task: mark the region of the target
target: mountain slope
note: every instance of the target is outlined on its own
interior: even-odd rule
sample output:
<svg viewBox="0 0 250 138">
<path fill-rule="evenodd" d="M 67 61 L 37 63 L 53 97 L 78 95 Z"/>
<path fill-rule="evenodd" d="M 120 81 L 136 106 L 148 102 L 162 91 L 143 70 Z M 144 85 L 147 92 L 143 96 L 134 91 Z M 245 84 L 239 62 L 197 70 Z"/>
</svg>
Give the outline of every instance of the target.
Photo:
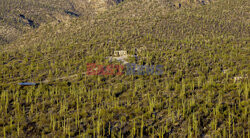
<svg viewBox="0 0 250 138">
<path fill-rule="evenodd" d="M 207 5 L 186 6 L 180 8 L 173 6 L 171 2 L 157 1 L 128 0 L 98 15 L 90 17 L 86 20 L 82 18 L 75 18 L 67 22 L 53 23 L 47 24 L 24 35 L 13 43 L 0 48 L 0 83 L 1 101 L 0 136 L 19 136 L 23 137 L 44 135 L 49 136 L 72 136 L 135 137 L 143 136 L 176 137 L 201 137 L 208 136 L 243 137 L 249 135 L 248 127 L 249 81 L 249 18 L 249 2 L 245 0 L 230 0 L 226 1 L 220 0 Z M 140 57 L 137 61 L 133 59 L 129 62 L 141 65 L 163 65 L 163 75 L 107 75 L 89 76 L 85 74 L 87 63 L 95 63 L 99 65 L 109 65 L 107 57 L 112 55 L 114 50 L 127 50 L 130 55 L 136 54 Z M 47 82 L 35 87 L 22 87 L 15 85 L 20 82 Z M 142 50 L 136 53 L 136 49 Z"/>
<path fill-rule="evenodd" d="M 10 0 L 6 1 L 0 1 L 0 40 L 1 38 L 0 44 L 10 43 L 16 39 L 24 34 L 37 28 L 43 24 L 54 22 L 58 22 L 70 20 L 77 17 L 80 18 L 84 17 L 85 18 L 89 16 L 95 16 L 100 10 L 102 7 L 102 11 L 107 8 L 108 8 L 111 3 L 112 5 L 112 1 L 108 2 L 102 0 L 102 4 L 98 8 L 99 1 L 77 0 L 71 1 L 73 0 L 41 0 L 37 1 L 27 0 L 19 1 L 21 0 Z"/>
</svg>

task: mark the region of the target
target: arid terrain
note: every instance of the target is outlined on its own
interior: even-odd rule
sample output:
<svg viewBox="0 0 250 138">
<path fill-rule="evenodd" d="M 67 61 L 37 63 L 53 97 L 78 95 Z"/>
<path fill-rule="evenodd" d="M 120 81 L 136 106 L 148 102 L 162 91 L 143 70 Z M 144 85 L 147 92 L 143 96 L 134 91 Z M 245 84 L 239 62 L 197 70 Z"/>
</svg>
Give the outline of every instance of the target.
<svg viewBox="0 0 250 138">
<path fill-rule="evenodd" d="M 249 1 L 244 0 L 120 0 L 10 0 L 0 0 L 0 137 L 120 137 L 204 137 L 208 138 L 217 137 L 249 137 L 249 96 L 250 38 Z M 128 65 L 136 65 L 134 73 L 128 73 Z M 22 86 L 21 82 L 29 82 L 32 86 Z M 154 74 L 147 70 L 150 66 L 152 72 L 162 72 Z M 117 67 L 125 67 L 119 71 Z M 107 72 L 113 69 L 113 73 Z"/>
</svg>

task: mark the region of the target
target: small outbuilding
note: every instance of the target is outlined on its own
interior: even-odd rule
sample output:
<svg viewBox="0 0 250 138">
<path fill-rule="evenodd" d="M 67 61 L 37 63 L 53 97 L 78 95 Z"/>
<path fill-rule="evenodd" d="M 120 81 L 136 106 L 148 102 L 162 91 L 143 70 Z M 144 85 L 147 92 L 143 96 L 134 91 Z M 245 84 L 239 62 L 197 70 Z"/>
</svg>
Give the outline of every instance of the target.
<svg viewBox="0 0 250 138">
<path fill-rule="evenodd" d="M 119 51 L 114 51 L 114 56 L 127 56 L 127 51 L 123 50 Z"/>
</svg>

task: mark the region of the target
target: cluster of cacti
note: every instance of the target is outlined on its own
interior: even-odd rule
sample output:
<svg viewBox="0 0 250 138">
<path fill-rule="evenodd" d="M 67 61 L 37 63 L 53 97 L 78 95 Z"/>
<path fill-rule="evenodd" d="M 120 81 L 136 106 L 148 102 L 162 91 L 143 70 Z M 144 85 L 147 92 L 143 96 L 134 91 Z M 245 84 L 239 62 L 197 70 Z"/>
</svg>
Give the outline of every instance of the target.
<svg viewBox="0 0 250 138">
<path fill-rule="evenodd" d="M 68 23 L 50 24 L 43 26 L 32 32 L 25 35 L 11 44 L 0 46 L 0 137 L 138 137 L 149 136 L 158 137 L 249 137 L 249 82 L 248 78 L 249 70 L 249 29 L 247 19 L 245 0 L 218 0 L 216 3 L 201 7 L 180 9 L 162 7 L 159 3 L 137 0 L 129 0 L 97 16 L 93 17 L 74 19 Z M 134 55 L 139 48 L 138 59 L 135 63 L 131 58 L 129 62 L 147 66 L 163 65 L 163 73 L 159 75 L 86 75 L 87 63 L 94 63 L 98 65 L 108 66 L 110 64 L 106 57 L 112 55 L 114 51 L 127 49 L 129 54 Z M 36 86 L 26 87 L 18 86 L 19 82 L 47 82 Z"/>
</svg>

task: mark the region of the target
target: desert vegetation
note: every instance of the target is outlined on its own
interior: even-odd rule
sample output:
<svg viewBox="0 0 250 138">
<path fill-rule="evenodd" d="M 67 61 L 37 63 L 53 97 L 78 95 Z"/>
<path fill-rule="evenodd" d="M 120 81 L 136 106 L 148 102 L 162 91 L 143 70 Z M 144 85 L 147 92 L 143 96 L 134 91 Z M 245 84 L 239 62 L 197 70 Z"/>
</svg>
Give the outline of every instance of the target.
<svg viewBox="0 0 250 138">
<path fill-rule="evenodd" d="M 75 18 L 82 18 L 86 19 L 90 16 L 96 16 L 98 8 L 102 8 L 96 6 L 98 2 L 95 2 L 87 0 L 30 0 L 4 0 L 0 2 L 0 44 L 6 44 L 10 43 L 20 37 L 24 34 L 33 31 L 39 27 L 47 24 L 53 22 L 53 24 L 57 24 L 60 22 L 68 23 Z M 102 4 L 104 10 L 109 7 L 112 3 L 111 2 Z"/>
<path fill-rule="evenodd" d="M 218 0 L 205 5 L 190 2 L 188 6 L 177 7 L 172 5 L 171 1 L 157 1 L 127 0 L 107 10 L 93 16 L 74 18 L 67 22 L 53 23 L 47 23 L 26 33 L 11 43 L 0 46 L 0 137 L 139 137 L 249 137 L 249 32 L 249 2 L 245 0 Z M 102 65 L 110 65 L 106 57 L 112 55 L 114 50 L 127 50 L 132 56 L 136 53 L 136 49 L 143 49 L 138 53 L 139 61 L 131 60 L 130 62 L 142 65 L 164 65 L 164 71 L 163 75 L 97 75 L 89 76 L 85 74 L 87 63 L 94 63 Z M 19 82 L 40 82 L 39 86 L 24 87 L 18 86 Z"/>
</svg>

